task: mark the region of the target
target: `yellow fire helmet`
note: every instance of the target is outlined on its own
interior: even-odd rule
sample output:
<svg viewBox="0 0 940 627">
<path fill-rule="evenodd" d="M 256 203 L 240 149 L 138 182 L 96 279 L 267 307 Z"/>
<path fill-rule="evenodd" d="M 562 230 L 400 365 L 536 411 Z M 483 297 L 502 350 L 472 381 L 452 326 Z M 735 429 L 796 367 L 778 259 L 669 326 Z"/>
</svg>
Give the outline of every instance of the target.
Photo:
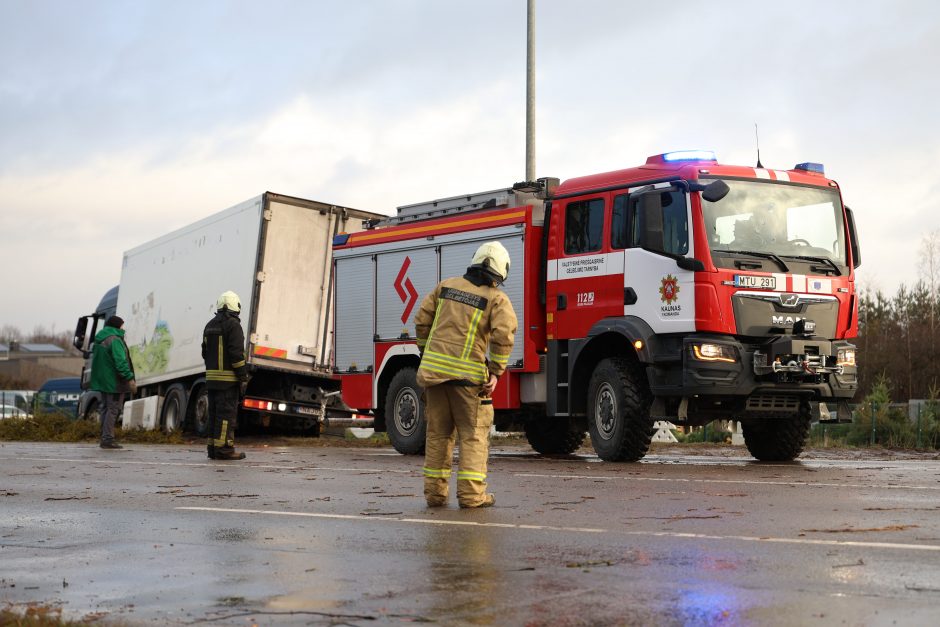
<svg viewBox="0 0 940 627">
<path fill-rule="evenodd" d="M 241 306 L 239 297 L 234 291 L 226 291 L 220 295 L 217 301 L 217 309 L 220 310 L 227 308 L 228 310 L 236 313 L 240 313 Z"/>
<path fill-rule="evenodd" d="M 509 273 L 510 263 L 510 257 L 508 252 L 504 246 L 498 241 L 491 241 L 483 244 L 479 247 L 472 258 L 471 267 L 478 267 L 489 273 L 501 283 L 507 279 Z"/>
</svg>

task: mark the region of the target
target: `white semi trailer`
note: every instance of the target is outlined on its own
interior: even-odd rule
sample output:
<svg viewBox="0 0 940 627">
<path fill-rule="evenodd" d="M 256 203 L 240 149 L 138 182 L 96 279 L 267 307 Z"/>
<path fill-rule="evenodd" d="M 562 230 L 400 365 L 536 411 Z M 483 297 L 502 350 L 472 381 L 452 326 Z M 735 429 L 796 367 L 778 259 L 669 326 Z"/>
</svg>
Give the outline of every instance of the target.
<svg viewBox="0 0 940 627">
<path fill-rule="evenodd" d="M 207 405 L 201 345 L 204 327 L 214 314 L 218 295 L 230 289 L 240 295 L 242 305 L 241 319 L 246 339 L 246 356 L 251 378 L 242 406 L 242 419 L 267 425 L 271 419 L 297 421 L 314 433 L 323 425 L 371 426 L 368 418 L 360 418 L 342 404 L 338 382 L 332 375 L 332 239 L 337 233 L 362 231 L 364 222 L 384 217 L 374 213 L 267 192 L 125 252 L 117 291 L 116 313 L 125 320 L 125 336 L 136 371 L 139 399 L 155 399 L 159 424 L 168 431 L 187 426 L 200 433 L 205 432 Z M 74 344 L 89 356 L 94 335 L 114 308 L 99 306 L 97 312 L 78 319 Z M 101 398 L 90 389 L 83 395 L 78 414 L 87 418 L 96 417 Z"/>
</svg>

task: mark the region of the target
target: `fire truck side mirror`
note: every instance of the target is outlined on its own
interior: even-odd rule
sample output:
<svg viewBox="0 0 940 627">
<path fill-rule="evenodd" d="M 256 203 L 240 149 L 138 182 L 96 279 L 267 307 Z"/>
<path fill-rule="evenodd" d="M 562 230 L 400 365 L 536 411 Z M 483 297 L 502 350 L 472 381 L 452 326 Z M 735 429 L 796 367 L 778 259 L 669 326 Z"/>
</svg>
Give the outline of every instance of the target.
<svg viewBox="0 0 940 627">
<path fill-rule="evenodd" d="M 713 203 L 721 200 L 729 193 L 730 188 L 724 180 L 715 180 L 708 184 L 704 189 L 702 193 L 702 198 L 707 201 Z"/>
<path fill-rule="evenodd" d="M 858 268 L 861 264 L 861 255 L 853 212 L 850 208 L 846 206 L 845 210 L 847 218 L 847 223 L 849 235 L 849 244 L 851 249 L 853 264 L 853 268 Z"/>
</svg>

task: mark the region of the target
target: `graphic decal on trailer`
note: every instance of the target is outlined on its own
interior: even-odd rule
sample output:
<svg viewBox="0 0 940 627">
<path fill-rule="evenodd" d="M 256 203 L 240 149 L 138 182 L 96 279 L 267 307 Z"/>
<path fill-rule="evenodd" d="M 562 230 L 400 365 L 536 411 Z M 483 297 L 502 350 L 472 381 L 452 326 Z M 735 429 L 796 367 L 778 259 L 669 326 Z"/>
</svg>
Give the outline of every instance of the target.
<svg viewBox="0 0 940 627">
<path fill-rule="evenodd" d="M 405 306 L 401 319 L 402 323 L 406 324 L 417 301 L 418 295 L 412 282 L 406 275 L 411 263 L 410 257 L 406 256 L 403 262 L 399 272 L 394 282 L 394 287 L 400 298 Z"/>
</svg>

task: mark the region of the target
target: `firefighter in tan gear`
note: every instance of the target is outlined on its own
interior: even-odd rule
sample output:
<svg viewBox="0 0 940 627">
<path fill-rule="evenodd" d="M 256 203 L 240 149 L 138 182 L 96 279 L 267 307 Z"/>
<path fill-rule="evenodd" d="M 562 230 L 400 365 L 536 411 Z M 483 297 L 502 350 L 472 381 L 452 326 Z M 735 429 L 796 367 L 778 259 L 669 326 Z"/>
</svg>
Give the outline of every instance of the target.
<svg viewBox="0 0 940 627">
<path fill-rule="evenodd" d="M 492 507 L 495 495 L 486 493 L 486 480 L 489 434 L 493 421 L 492 393 L 505 369 L 513 346 L 517 320 L 508 296 L 497 287 L 509 276 L 510 257 L 500 242 L 488 242 L 478 248 L 465 275 L 444 280 L 424 299 L 415 317 L 417 344 L 423 355 L 416 380 L 425 390 L 427 430 L 424 472 L 424 493 L 429 507 L 443 506 L 447 504 L 455 434 L 459 441 L 460 456 L 457 477 L 457 496 L 460 508 Z"/>
<path fill-rule="evenodd" d="M 245 338 L 239 318 L 241 306 L 237 294 L 228 290 L 220 295 L 217 301 L 217 314 L 205 327 L 202 345 L 202 355 L 205 363 L 209 418 L 207 450 L 209 459 L 224 460 L 245 459 L 245 453 L 236 453 L 234 446 L 235 427 L 239 400 L 244 395 L 248 381 L 248 371 L 245 358 Z"/>
</svg>

